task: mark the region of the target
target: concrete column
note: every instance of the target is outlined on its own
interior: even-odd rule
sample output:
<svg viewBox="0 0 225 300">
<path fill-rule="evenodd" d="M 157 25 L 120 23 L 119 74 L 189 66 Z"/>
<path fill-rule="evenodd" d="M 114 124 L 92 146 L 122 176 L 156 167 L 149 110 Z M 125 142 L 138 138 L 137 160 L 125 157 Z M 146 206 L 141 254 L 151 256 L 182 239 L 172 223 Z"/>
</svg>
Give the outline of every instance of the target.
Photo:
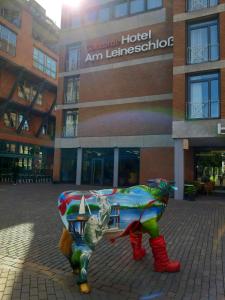
<svg viewBox="0 0 225 300">
<path fill-rule="evenodd" d="M 113 177 L 113 187 L 118 187 L 118 180 L 119 164 L 119 148 L 114 148 L 114 162 Z"/>
<path fill-rule="evenodd" d="M 176 139 L 174 140 L 175 144 L 174 151 L 175 151 L 174 156 L 174 163 L 175 181 L 175 185 L 177 189 L 175 192 L 175 199 L 178 200 L 183 200 L 184 195 L 184 156 L 183 143 L 183 139 Z"/>
<path fill-rule="evenodd" d="M 76 185 L 81 185 L 81 181 L 82 169 L 82 148 L 78 148 L 77 151 L 77 164 L 76 179 Z"/>
<path fill-rule="evenodd" d="M 54 157 L 53 174 L 53 182 L 58 183 L 56 182 L 60 182 L 60 178 L 61 164 L 61 149 L 57 148 L 55 148 L 54 153 Z"/>
</svg>

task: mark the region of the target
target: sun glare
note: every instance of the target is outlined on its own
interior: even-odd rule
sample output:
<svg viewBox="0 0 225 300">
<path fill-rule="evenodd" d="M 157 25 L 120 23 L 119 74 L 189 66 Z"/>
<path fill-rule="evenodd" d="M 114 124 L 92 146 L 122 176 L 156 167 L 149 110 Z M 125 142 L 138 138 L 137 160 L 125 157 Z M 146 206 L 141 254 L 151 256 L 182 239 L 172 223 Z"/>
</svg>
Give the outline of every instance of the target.
<svg viewBox="0 0 225 300">
<path fill-rule="evenodd" d="M 80 7 L 82 0 L 62 0 L 62 3 L 65 4 L 66 4 L 73 7 L 78 9 Z"/>
</svg>

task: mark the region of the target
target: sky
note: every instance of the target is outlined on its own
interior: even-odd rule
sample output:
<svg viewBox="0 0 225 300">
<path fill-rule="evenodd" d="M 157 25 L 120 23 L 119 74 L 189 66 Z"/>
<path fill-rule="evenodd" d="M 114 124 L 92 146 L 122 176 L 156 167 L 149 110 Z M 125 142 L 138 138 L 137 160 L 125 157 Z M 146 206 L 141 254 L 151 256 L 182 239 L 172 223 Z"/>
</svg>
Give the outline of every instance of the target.
<svg viewBox="0 0 225 300">
<path fill-rule="evenodd" d="M 61 12 L 62 4 L 64 3 L 78 10 L 84 0 L 36 0 L 46 11 L 47 16 L 50 18 L 60 27 L 61 19 Z"/>
<path fill-rule="evenodd" d="M 47 16 L 50 18 L 60 27 L 61 15 L 61 8 L 63 0 L 36 0 L 46 11 Z"/>
</svg>

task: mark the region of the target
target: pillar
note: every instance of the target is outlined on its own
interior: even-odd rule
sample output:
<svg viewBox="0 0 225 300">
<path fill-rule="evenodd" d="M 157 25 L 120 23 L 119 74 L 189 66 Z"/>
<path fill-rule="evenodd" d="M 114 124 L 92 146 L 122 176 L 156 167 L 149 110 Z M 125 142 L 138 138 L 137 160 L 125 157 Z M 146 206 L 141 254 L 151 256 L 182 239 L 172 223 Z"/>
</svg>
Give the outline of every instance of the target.
<svg viewBox="0 0 225 300">
<path fill-rule="evenodd" d="M 118 187 L 118 181 L 119 165 L 119 148 L 114 148 L 114 162 L 113 177 L 113 187 Z"/>
<path fill-rule="evenodd" d="M 81 185 L 81 181 L 82 169 L 82 148 L 78 148 L 77 151 L 77 163 L 76 178 L 76 185 Z"/>
<path fill-rule="evenodd" d="M 175 191 L 175 199 L 178 200 L 183 200 L 184 194 L 184 156 L 183 143 L 183 139 L 175 139 L 174 142 L 175 150 L 174 148 L 175 153 L 174 158 L 174 162 L 175 180 L 175 187 L 178 189 L 176 190 Z"/>
</svg>

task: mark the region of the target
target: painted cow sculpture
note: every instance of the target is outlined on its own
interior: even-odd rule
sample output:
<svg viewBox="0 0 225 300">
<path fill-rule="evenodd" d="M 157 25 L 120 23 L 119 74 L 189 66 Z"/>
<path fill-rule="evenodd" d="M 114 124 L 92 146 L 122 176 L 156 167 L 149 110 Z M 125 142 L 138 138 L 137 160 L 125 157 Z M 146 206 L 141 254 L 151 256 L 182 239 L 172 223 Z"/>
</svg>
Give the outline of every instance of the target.
<svg viewBox="0 0 225 300">
<path fill-rule="evenodd" d="M 102 238 L 104 234 L 113 234 L 112 243 L 117 238 L 129 235 L 133 253 L 133 260 L 140 260 L 145 256 L 146 252 L 142 245 L 142 234 L 147 233 L 150 237 L 149 241 L 151 246 L 154 259 L 154 270 L 157 272 L 178 272 L 180 269 L 180 263 L 176 261 L 170 261 L 167 254 L 166 245 L 164 238 L 159 232 L 158 222 L 166 208 L 169 197 L 169 193 L 172 188 L 165 180 L 160 179 L 156 179 L 149 182 L 149 186 L 140 185 L 127 188 L 109 189 L 94 191 L 67 191 L 62 193 L 58 199 L 58 207 L 60 215 L 65 227 L 60 240 L 60 250 L 68 259 L 74 272 L 78 274 L 78 278 L 77 282 L 80 288 L 80 293 L 90 293 L 90 287 L 87 280 L 87 274 L 89 259 L 98 241 Z"/>
</svg>

